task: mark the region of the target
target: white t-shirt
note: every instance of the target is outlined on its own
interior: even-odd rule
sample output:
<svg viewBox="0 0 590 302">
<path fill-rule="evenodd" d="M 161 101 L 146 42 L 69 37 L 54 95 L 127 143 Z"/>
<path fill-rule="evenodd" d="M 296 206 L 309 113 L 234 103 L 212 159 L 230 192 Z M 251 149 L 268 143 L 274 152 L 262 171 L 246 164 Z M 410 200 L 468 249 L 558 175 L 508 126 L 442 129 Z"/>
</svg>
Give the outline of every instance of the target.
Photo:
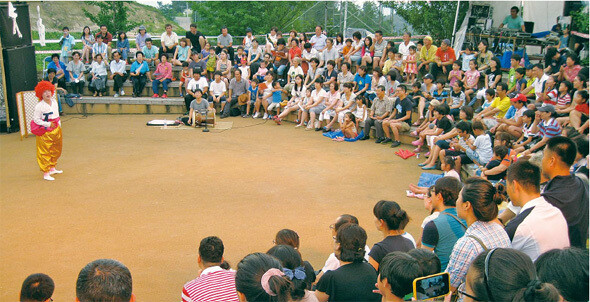
<svg viewBox="0 0 590 302">
<path fill-rule="evenodd" d="M 398 47 L 398 51 L 401 55 L 402 53 L 402 59 L 406 59 L 406 57 L 410 54 L 409 51 L 410 46 L 415 46 L 415 44 L 411 41 L 407 44 L 409 45 L 405 45 L 405 42 L 400 43 Z"/>
<path fill-rule="evenodd" d="M 488 134 L 483 134 L 478 136 L 475 139 L 474 145 L 476 148 L 475 152 L 479 155 L 479 159 L 480 163 L 488 163 L 493 155 L 493 152 L 491 139 Z"/>
<path fill-rule="evenodd" d="M 212 81 L 209 86 L 209 89 L 212 93 L 212 95 L 217 96 L 221 95 L 227 91 L 225 84 L 222 80 L 218 84 L 216 81 Z"/>
<path fill-rule="evenodd" d="M 296 90 L 294 86 L 291 91 L 291 95 L 296 99 L 300 100 L 304 98 L 306 93 L 306 89 L 305 85 L 302 84 L 302 89 L 300 90 Z"/>
<path fill-rule="evenodd" d="M 315 89 L 317 90 L 312 91 L 311 95 L 312 103 L 312 104 L 316 102 L 319 98 L 323 97 L 323 99 L 317 106 L 325 105 L 326 100 L 328 96 L 328 92 L 322 89 Z M 319 90 L 319 92 L 317 91 Z"/>
<path fill-rule="evenodd" d="M 359 40 L 357 44 L 357 42 L 353 40 L 352 44 L 352 48 L 351 51 L 354 50 L 358 50 L 352 55 L 355 56 L 360 56 L 361 54 L 360 48 L 361 48 L 363 44 L 362 40 Z"/>
<path fill-rule="evenodd" d="M 302 58 L 306 59 L 308 61 L 315 57 L 316 58 L 319 60 L 319 53 L 315 48 L 311 48 L 311 49 L 308 53 L 308 51 L 304 49 L 302 52 Z"/>
<path fill-rule="evenodd" d="M 291 81 L 289 82 L 294 83 L 295 81 L 295 77 L 298 75 L 304 75 L 304 73 L 302 67 L 300 66 L 294 67 L 296 66 L 291 66 L 288 71 L 288 76 L 289 74 Z"/>
<path fill-rule="evenodd" d="M 191 79 L 187 85 L 187 89 L 194 92 L 196 89 L 200 89 L 203 90 L 203 88 L 208 86 L 207 80 L 204 77 L 200 77 L 199 80 L 195 80 L 194 78 Z"/>
<path fill-rule="evenodd" d="M 454 169 L 452 169 L 449 171 L 444 173 L 445 178 L 447 176 L 454 177 L 460 181 L 461 181 L 459 173 Z"/>
<path fill-rule="evenodd" d="M 545 81 L 549 78 L 547 74 L 543 74 L 543 76 L 539 79 L 540 78 L 535 79 L 535 80 L 532 85 L 533 85 L 535 91 L 536 97 L 537 101 L 542 94 L 543 94 L 543 88 Z"/>
<path fill-rule="evenodd" d="M 326 273 L 325 272 L 338 269 L 340 267 L 340 263 L 338 259 L 336 257 L 334 253 L 331 253 L 325 263 L 324 267 L 322 268 L 322 272 Z M 369 261 L 369 255 L 370 249 L 366 244 L 365 249 L 365 255 L 364 257 L 367 262 Z"/>
</svg>

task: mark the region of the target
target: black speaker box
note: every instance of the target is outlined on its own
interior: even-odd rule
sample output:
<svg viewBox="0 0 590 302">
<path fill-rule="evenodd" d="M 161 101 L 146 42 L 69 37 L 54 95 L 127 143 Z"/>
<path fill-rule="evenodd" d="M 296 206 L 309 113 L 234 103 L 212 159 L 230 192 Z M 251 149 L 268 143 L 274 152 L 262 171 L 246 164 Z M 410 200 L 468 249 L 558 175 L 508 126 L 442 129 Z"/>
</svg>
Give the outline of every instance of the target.
<svg viewBox="0 0 590 302">
<path fill-rule="evenodd" d="M 35 50 L 34 46 L 25 46 L 23 47 L 19 47 L 7 49 L 3 49 L 4 69 L 4 74 L 6 81 L 6 88 L 8 103 L 8 110 L 11 123 L 11 130 L 18 129 L 18 113 L 16 103 L 16 93 L 23 91 L 33 91 L 37 83 L 37 73 L 35 61 Z"/>
<path fill-rule="evenodd" d="M 22 39 L 17 34 L 13 34 L 14 24 L 13 19 L 9 17 L 8 2 L 0 2 L 0 36 L 2 44 L 2 48 L 10 48 L 22 46 L 27 46 L 32 44 L 29 14 L 29 5 L 25 2 L 11 2 L 17 14 L 16 21 L 19 30 L 22 35 Z"/>
</svg>

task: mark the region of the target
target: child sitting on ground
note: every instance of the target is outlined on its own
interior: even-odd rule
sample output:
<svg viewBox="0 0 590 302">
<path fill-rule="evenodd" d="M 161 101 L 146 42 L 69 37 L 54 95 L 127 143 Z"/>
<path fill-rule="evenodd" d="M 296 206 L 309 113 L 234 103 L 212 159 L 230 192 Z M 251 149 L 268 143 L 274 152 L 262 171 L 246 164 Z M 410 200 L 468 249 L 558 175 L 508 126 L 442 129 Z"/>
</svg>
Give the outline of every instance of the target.
<svg viewBox="0 0 590 302">
<path fill-rule="evenodd" d="M 486 179 L 490 181 L 499 181 L 505 178 L 507 170 L 497 171 L 493 169 L 501 165 L 501 163 L 504 158 L 508 153 L 508 148 L 502 145 L 498 145 L 493 148 L 494 155 L 493 156 L 486 166 L 481 168 L 481 177 Z"/>
<path fill-rule="evenodd" d="M 183 61 L 185 62 L 182 62 L 182 70 L 180 79 L 179 84 L 180 97 L 184 97 L 184 92 L 183 94 L 182 86 L 188 84 L 188 83 L 191 79 L 191 77 L 189 68 L 189 64 L 187 61 Z"/>
<path fill-rule="evenodd" d="M 441 164 L 441 170 L 444 171 L 443 177 L 448 176 L 457 178 L 460 182 L 460 177 L 459 173 L 455 169 L 455 159 L 451 156 L 445 156 Z M 413 184 L 409 184 L 410 191 L 408 194 L 413 193 L 413 196 L 408 197 L 420 197 L 421 194 L 428 194 L 428 187 L 420 187 Z"/>
<path fill-rule="evenodd" d="M 354 114 L 350 112 L 347 112 L 344 117 L 344 122 L 343 122 L 341 130 L 343 134 L 343 137 L 337 137 L 332 140 L 339 141 L 344 141 L 345 138 L 356 138 L 358 135 L 357 126 L 357 122 Z"/>
</svg>

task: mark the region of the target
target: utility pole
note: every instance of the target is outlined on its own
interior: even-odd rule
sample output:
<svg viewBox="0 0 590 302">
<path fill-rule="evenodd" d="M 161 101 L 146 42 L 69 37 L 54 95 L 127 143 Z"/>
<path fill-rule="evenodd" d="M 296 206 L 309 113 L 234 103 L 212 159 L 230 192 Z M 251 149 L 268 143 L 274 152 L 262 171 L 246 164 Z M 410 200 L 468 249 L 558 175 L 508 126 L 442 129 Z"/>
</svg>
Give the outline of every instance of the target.
<svg viewBox="0 0 590 302">
<path fill-rule="evenodd" d="M 325 3 L 325 11 L 324 18 L 325 16 L 324 21 L 324 27 L 323 27 L 326 31 L 327 33 L 327 28 L 328 12 L 328 1 L 323 2 Z"/>
<path fill-rule="evenodd" d="M 343 31 L 342 29 L 343 35 L 344 35 L 347 28 L 347 22 L 348 4 L 348 0 L 345 0 L 344 3 L 344 20 Z"/>
</svg>

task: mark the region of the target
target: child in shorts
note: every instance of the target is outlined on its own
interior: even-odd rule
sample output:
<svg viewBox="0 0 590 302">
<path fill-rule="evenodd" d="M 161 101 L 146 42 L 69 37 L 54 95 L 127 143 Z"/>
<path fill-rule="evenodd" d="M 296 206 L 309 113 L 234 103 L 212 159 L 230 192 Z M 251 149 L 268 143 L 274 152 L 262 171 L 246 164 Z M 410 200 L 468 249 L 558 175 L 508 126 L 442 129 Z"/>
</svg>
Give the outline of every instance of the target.
<svg viewBox="0 0 590 302">
<path fill-rule="evenodd" d="M 506 174 L 506 170 L 500 171 L 495 171 L 494 168 L 500 166 L 502 160 L 508 153 L 508 148 L 502 145 L 498 145 L 493 148 L 493 156 L 486 166 L 481 168 L 481 177 L 488 179 L 490 181 L 499 181 L 505 178 Z"/>
<path fill-rule="evenodd" d="M 259 89 L 258 85 L 259 83 L 258 79 L 253 79 L 250 84 L 250 87 L 248 87 L 249 94 L 248 95 L 247 107 L 246 114 L 242 117 L 249 117 L 250 115 L 250 110 L 252 106 L 253 108 L 255 104 L 257 99 L 258 99 Z"/>
<path fill-rule="evenodd" d="M 268 115 L 267 119 L 273 119 L 272 111 L 276 109 L 277 116 L 280 112 L 283 92 L 286 93 L 286 91 L 280 86 L 280 82 L 276 81 L 275 80 L 272 84 L 272 91 L 271 89 L 272 94 L 271 103 L 268 104 L 267 111 Z"/>
<path fill-rule="evenodd" d="M 186 85 L 191 79 L 191 77 L 189 67 L 189 62 L 185 61 L 183 62 L 182 63 L 182 70 L 179 82 L 179 85 L 180 97 L 184 97 L 184 94 L 182 89 L 183 85 Z"/>
</svg>

